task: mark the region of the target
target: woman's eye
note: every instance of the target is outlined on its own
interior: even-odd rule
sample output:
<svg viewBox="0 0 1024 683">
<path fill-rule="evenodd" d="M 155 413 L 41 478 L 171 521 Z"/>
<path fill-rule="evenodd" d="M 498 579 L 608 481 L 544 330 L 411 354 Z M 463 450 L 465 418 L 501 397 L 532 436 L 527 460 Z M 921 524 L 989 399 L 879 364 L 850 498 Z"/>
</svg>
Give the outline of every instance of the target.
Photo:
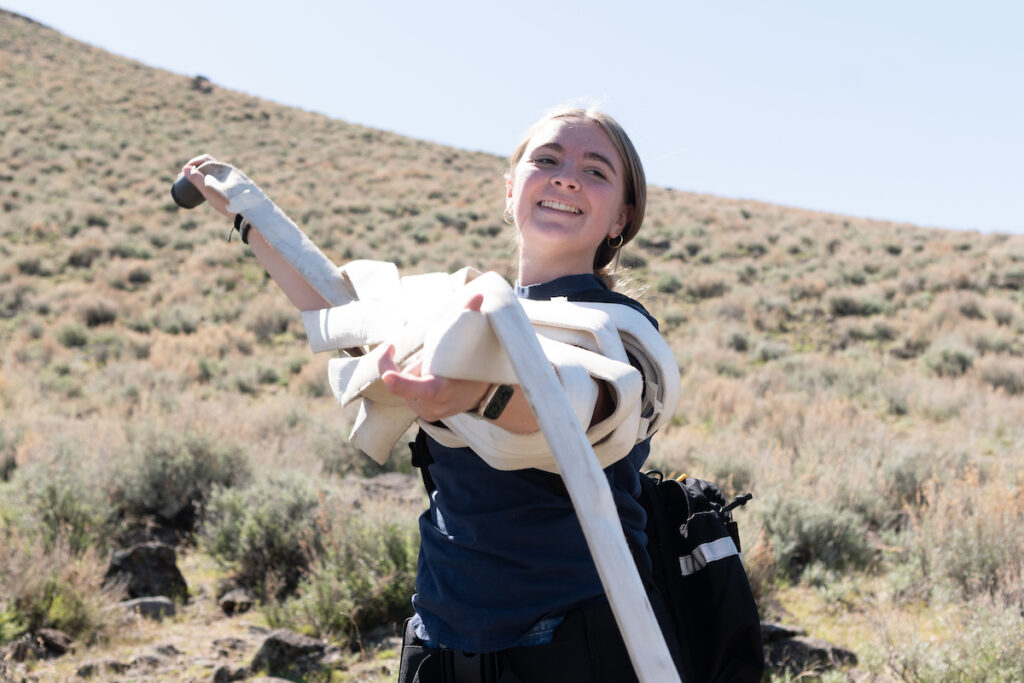
<svg viewBox="0 0 1024 683">
<path fill-rule="evenodd" d="M 535 163 L 547 165 L 548 164 L 554 164 L 555 160 L 550 157 L 539 157 L 534 159 Z"/>
<path fill-rule="evenodd" d="M 605 179 L 607 178 L 606 174 L 600 169 L 592 169 L 587 172 L 599 178 Z"/>
</svg>

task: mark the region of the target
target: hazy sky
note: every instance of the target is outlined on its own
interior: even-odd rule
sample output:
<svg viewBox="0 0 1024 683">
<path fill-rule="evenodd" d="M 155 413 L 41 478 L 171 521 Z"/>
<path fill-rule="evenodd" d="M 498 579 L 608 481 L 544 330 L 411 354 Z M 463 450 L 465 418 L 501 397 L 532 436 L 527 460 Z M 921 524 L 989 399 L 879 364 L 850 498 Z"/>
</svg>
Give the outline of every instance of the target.
<svg viewBox="0 0 1024 683">
<path fill-rule="evenodd" d="M 467 0 L 326 2 L 246 0 L 175 2 L 140 0 L 0 0 L 0 7 L 25 14 L 72 37 L 144 63 L 188 75 L 202 74 L 221 86 L 350 121 L 463 148 L 508 155 L 524 130 L 546 109 L 567 101 L 597 102 L 625 125 L 642 156 L 651 184 L 928 226 L 1024 232 L 1024 2 L 918 0 L 661 2 L 579 2 Z"/>
</svg>

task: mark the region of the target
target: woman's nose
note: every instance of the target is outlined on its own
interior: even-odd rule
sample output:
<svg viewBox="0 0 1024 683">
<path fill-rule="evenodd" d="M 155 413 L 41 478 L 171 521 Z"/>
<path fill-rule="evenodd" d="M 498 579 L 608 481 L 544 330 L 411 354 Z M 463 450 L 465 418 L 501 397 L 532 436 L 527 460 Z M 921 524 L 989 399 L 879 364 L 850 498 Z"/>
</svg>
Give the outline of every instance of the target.
<svg viewBox="0 0 1024 683">
<path fill-rule="evenodd" d="M 552 176 L 552 183 L 556 186 L 570 190 L 579 190 L 579 182 L 572 174 L 565 172 L 561 172 Z"/>
</svg>

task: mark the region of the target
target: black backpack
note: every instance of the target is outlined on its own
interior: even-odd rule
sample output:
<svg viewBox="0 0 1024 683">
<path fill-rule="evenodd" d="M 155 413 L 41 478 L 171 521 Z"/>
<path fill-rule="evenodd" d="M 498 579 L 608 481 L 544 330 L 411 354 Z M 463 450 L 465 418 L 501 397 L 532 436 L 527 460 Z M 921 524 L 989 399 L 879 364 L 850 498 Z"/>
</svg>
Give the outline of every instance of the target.
<svg viewBox="0 0 1024 683">
<path fill-rule="evenodd" d="M 740 555 L 740 538 L 731 510 L 752 498 L 749 492 L 728 504 L 718 487 L 709 482 L 684 476 L 679 480 L 663 477 L 660 472 L 652 471 L 641 475 L 641 503 L 647 513 L 648 552 L 652 563 L 651 581 L 663 598 L 668 614 L 662 616 L 661 630 L 679 644 L 682 661 L 677 661 L 682 680 L 691 683 L 760 681 L 765 668 L 758 611 Z"/>
</svg>

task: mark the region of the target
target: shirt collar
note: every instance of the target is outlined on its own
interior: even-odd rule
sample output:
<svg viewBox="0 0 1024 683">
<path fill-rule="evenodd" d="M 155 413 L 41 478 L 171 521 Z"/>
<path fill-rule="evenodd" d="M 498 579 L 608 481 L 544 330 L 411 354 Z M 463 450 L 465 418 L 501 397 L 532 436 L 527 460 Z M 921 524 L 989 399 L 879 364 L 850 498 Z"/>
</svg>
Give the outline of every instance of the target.
<svg viewBox="0 0 1024 683">
<path fill-rule="evenodd" d="M 570 296 L 587 290 L 600 289 L 608 289 L 606 283 L 596 275 L 588 273 L 563 276 L 548 282 L 524 286 L 520 285 L 517 280 L 515 288 L 516 297 L 534 300 L 547 300 L 555 297 Z"/>
</svg>

